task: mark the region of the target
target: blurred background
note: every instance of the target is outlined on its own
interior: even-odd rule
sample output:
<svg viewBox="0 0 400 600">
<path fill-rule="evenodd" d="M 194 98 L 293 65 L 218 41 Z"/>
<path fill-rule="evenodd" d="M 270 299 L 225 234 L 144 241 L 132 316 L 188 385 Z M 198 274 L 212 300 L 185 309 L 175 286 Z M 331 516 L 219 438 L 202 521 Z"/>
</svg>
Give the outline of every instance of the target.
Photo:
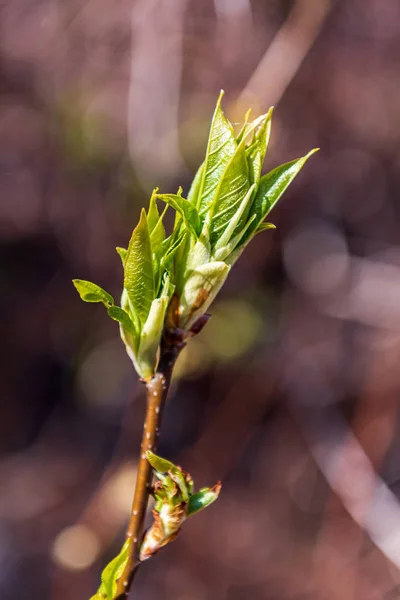
<svg viewBox="0 0 400 600">
<path fill-rule="evenodd" d="M 114 324 L 100 307 L 82 304 L 71 284 L 72 277 L 93 280 L 118 297 L 122 273 L 115 246 L 125 246 L 153 187 L 174 193 L 180 184 L 186 190 L 203 157 L 210 119 L 220 88 L 225 88 L 225 112 L 239 126 L 249 106 L 255 116 L 275 104 L 272 139 L 266 161 L 266 170 L 320 147 L 271 216 L 278 229 L 257 236 L 238 263 L 213 308 L 211 322 L 181 355 L 163 424 L 160 453 L 189 470 L 199 487 L 224 481 L 219 502 L 187 523 L 177 541 L 144 565 L 137 578 L 135 598 L 177 600 L 394 600 L 400 597 L 400 443 L 398 409 L 400 389 L 400 74 L 400 3 L 396 0 L 123 0 L 5 0 L 0 6 L 0 259 L 2 358 L 0 364 L 0 595 L 3 600 L 87 600 L 98 587 L 101 568 L 120 549 L 130 508 L 144 412 L 144 389 L 137 381 Z"/>
</svg>

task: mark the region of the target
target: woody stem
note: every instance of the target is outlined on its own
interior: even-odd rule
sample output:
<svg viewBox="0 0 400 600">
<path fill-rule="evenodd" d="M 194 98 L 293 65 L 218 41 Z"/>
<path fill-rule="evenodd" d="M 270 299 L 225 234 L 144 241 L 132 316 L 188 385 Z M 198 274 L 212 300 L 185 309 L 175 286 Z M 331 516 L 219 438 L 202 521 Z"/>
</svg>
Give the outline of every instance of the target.
<svg viewBox="0 0 400 600">
<path fill-rule="evenodd" d="M 140 564 L 140 547 L 143 536 L 143 528 L 149 497 L 152 474 L 152 469 L 146 457 L 147 450 L 156 451 L 163 411 L 168 392 L 173 369 L 180 351 L 183 347 L 183 343 L 167 343 L 164 339 L 161 345 L 159 365 L 155 374 L 146 384 L 147 394 L 147 407 L 135 488 L 131 514 L 127 530 L 126 537 L 131 540 L 128 559 L 122 574 L 118 579 L 115 600 L 126 600 L 133 582 L 136 573 Z"/>
</svg>

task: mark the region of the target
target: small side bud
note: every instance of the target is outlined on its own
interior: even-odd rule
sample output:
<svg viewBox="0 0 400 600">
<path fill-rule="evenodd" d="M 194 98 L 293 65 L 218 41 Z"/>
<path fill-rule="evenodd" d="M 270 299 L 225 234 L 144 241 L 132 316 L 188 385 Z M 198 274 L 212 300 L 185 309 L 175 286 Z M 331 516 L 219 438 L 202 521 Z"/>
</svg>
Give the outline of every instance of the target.
<svg viewBox="0 0 400 600">
<path fill-rule="evenodd" d="M 204 488 L 193 494 L 193 482 L 192 477 L 178 466 L 148 451 L 147 458 L 154 470 L 154 474 L 158 480 L 153 489 L 152 494 L 156 502 L 153 512 L 154 522 L 145 534 L 140 551 L 140 560 L 144 561 L 151 557 L 163 547 L 176 539 L 182 525 L 188 517 L 208 506 L 217 499 L 221 488 L 220 482 L 212 488 Z"/>
</svg>

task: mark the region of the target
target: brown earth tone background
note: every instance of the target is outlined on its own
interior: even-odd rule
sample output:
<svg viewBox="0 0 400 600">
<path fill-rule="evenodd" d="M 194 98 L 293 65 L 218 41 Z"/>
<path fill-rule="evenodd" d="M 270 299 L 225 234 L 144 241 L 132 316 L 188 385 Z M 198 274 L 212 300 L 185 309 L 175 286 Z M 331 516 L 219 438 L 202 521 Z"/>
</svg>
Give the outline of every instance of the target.
<svg viewBox="0 0 400 600">
<path fill-rule="evenodd" d="M 115 246 L 125 246 L 153 187 L 174 192 L 179 184 L 187 191 L 194 172 L 202 160 L 209 122 L 220 88 L 224 88 L 226 114 L 239 125 L 250 105 L 255 115 L 275 104 L 272 140 L 265 165 L 268 169 L 321 146 L 270 218 L 278 227 L 257 237 L 236 266 L 212 311 L 212 320 L 181 356 L 163 426 L 160 453 L 189 470 L 198 486 L 224 481 L 219 501 L 187 524 L 176 542 L 147 563 L 138 574 L 134 598 L 166 600 L 390 600 L 400 599 L 400 446 L 398 404 L 400 395 L 400 3 L 396 0 L 68 0 L 4 0 L 0 5 L 0 348 L 0 596 L 2 600 L 87 600 L 98 586 L 101 567 L 119 550 L 130 509 L 145 399 L 113 324 L 99 307 L 82 304 L 71 284 L 72 277 L 94 280 L 118 297 L 122 273 Z"/>
</svg>

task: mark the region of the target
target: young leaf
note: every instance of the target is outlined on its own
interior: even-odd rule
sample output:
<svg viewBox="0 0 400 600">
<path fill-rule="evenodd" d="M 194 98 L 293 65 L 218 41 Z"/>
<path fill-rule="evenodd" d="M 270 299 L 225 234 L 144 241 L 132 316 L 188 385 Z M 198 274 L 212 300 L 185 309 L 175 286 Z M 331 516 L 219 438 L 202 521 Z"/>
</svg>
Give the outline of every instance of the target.
<svg viewBox="0 0 400 600">
<path fill-rule="evenodd" d="M 237 145 L 233 130 L 231 125 L 224 115 L 221 108 L 221 102 L 223 93 L 222 90 L 218 99 L 211 126 L 202 176 L 201 182 L 199 186 L 197 208 L 200 214 L 204 214 L 208 209 L 212 202 L 221 177 L 225 170 L 226 166 L 235 152 Z"/>
<path fill-rule="evenodd" d="M 246 224 L 242 230 L 238 233 L 229 241 L 227 245 L 219 248 L 213 252 L 213 259 L 216 261 L 225 261 L 229 264 L 233 264 L 230 259 L 230 255 L 234 252 L 236 248 L 240 243 L 246 232 L 252 225 L 252 224 L 256 218 L 256 215 L 253 215 Z"/>
<path fill-rule="evenodd" d="M 156 201 L 157 193 L 159 188 L 155 188 L 152 193 L 149 204 L 149 209 L 147 215 L 147 219 L 149 231 L 150 235 L 159 221 L 159 212 Z"/>
<path fill-rule="evenodd" d="M 124 268 L 126 258 L 127 250 L 124 248 L 120 247 L 116 247 L 116 250 L 121 259 L 121 261 Z"/>
<path fill-rule="evenodd" d="M 188 516 L 192 516 L 201 510 L 205 508 L 217 500 L 220 492 L 221 486 L 220 482 L 212 488 L 204 488 L 190 497 L 188 507 Z"/>
<path fill-rule="evenodd" d="M 176 466 L 171 462 L 155 454 L 151 451 L 147 449 L 146 457 L 152 468 L 160 473 L 164 474 L 168 473 L 172 469 Z"/>
<path fill-rule="evenodd" d="M 141 332 L 137 361 L 139 365 L 142 377 L 146 380 L 153 376 L 157 363 L 157 352 L 159 345 L 164 323 L 165 315 L 168 303 L 168 299 L 164 297 L 153 299 L 149 313 Z"/>
<path fill-rule="evenodd" d="M 167 210 L 168 210 L 168 206 L 166 206 L 157 223 L 150 235 L 150 240 L 152 252 L 153 262 L 153 269 L 155 286 L 154 287 L 156 295 L 160 286 L 160 282 L 163 272 L 163 268 L 161 262 L 164 250 L 163 245 L 165 238 L 165 231 L 163 223 L 163 219 Z"/>
<path fill-rule="evenodd" d="M 201 224 L 199 215 L 195 206 L 179 194 L 159 194 L 157 197 L 170 206 L 178 213 L 181 215 L 186 226 L 193 234 L 197 239 L 201 229 Z"/>
<path fill-rule="evenodd" d="M 189 498 L 189 492 L 193 485 L 193 480 L 186 472 L 186 474 L 178 467 L 171 462 L 156 455 L 150 451 L 146 451 L 146 457 L 151 465 L 159 474 L 163 475 L 168 473 L 169 477 L 177 484 L 180 490 L 182 500 L 187 501 Z M 167 483 L 169 482 L 161 476 L 157 475 L 159 479 Z"/>
<path fill-rule="evenodd" d="M 255 235 L 263 231 L 272 229 L 276 229 L 276 226 L 272 223 L 266 222 L 262 222 L 257 228 L 255 232 Z"/>
<path fill-rule="evenodd" d="M 187 280 L 183 289 L 180 301 L 180 326 L 189 329 L 192 324 L 206 311 L 224 283 L 229 272 L 230 267 L 225 262 L 218 261 L 201 265 L 192 271 Z"/>
<path fill-rule="evenodd" d="M 178 485 L 181 495 L 183 501 L 187 502 L 189 499 L 189 492 L 187 482 L 184 474 L 182 470 L 173 464 L 173 468 L 170 470 L 169 474 L 172 480 Z"/>
<path fill-rule="evenodd" d="M 300 171 L 310 156 L 318 150 L 314 149 L 305 156 L 280 166 L 270 172 L 262 177 L 251 210 L 252 213 L 258 215 L 253 225 L 247 232 L 242 242 L 248 241 L 268 214 L 276 204 L 291 183 Z"/>
<path fill-rule="evenodd" d="M 91 600 L 112 600 L 114 599 L 117 587 L 117 581 L 123 572 L 128 559 L 129 551 L 131 540 L 128 539 L 124 544 L 120 554 L 111 561 L 104 569 L 101 576 L 101 585 L 96 595 L 91 598 Z"/>
<path fill-rule="evenodd" d="M 250 117 L 251 111 L 251 107 L 246 113 L 243 125 L 239 133 L 236 138 L 238 146 L 240 144 L 243 138 L 247 136 L 249 130 L 249 126 L 248 122 Z"/>
<path fill-rule="evenodd" d="M 112 296 L 99 286 L 89 281 L 78 279 L 71 280 L 72 281 L 82 300 L 86 302 L 95 303 L 101 302 L 107 307 L 114 304 L 114 300 Z"/>
<path fill-rule="evenodd" d="M 211 244 L 214 245 L 220 236 L 220 232 L 223 231 L 238 209 L 242 201 L 248 192 L 250 187 L 248 166 L 245 148 L 245 142 L 244 139 L 227 165 L 223 175 L 218 185 L 213 203 L 210 209 L 210 214 L 212 218 L 212 225 Z M 247 219 L 247 211 L 242 216 L 240 223 L 236 227 L 240 229 Z"/>
<path fill-rule="evenodd" d="M 204 170 L 206 164 L 203 162 L 197 171 L 191 185 L 187 196 L 187 200 L 196 207 L 198 204 L 198 198 Z"/>
<path fill-rule="evenodd" d="M 260 125 L 254 133 L 253 140 L 246 150 L 246 152 L 249 168 L 250 179 L 251 183 L 258 183 L 260 176 L 269 140 L 271 128 L 271 120 L 273 108 L 271 108 L 267 114 L 263 116 L 262 120 Z"/>
<path fill-rule="evenodd" d="M 250 204 L 252 203 L 252 199 L 253 193 L 256 187 L 256 184 L 253 184 L 250 188 L 240 205 L 238 209 L 231 219 L 221 237 L 220 237 L 215 245 L 215 251 L 227 245 L 231 239 L 238 227 L 238 224 L 242 221 L 242 217 L 245 212 L 248 213 Z"/>
<path fill-rule="evenodd" d="M 137 227 L 133 232 L 129 245 L 125 261 L 124 286 L 127 292 L 133 310 L 138 315 L 142 327 L 146 320 L 155 294 L 151 246 L 146 214 L 143 208 Z"/>
<path fill-rule="evenodd" d="M 108 307 L 108 315 L 114 320 L 118 322 L 130 333 L 134 336 L 138 336 L 136 331 L 133 323 L 130 317 L 126 311 L 119 307 L 115 306 Z"/>
</svg>

